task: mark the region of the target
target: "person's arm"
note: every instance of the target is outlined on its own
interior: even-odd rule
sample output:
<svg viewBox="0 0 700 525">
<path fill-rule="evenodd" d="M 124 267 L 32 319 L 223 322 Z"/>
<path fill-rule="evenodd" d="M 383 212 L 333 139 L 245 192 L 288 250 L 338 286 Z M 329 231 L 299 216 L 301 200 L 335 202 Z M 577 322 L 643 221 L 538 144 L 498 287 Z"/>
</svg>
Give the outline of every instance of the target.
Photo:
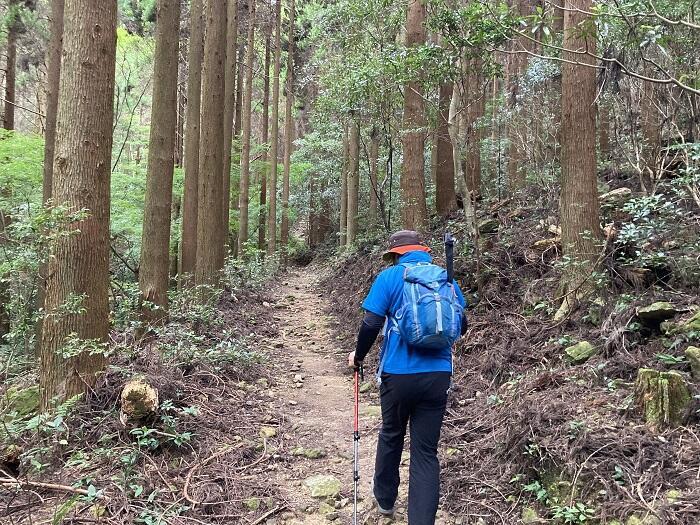
<svg viewBox="0 0 700 525">
<path fill-rule="evenodd" d="M 369 311 L 366 311 L 359 330 L 356 348 L 354 358 L 354 362 L 355 366 L 359 366 L 363 361 L 377 338 L 385 322 L 385 318 Z"/>
</svg>

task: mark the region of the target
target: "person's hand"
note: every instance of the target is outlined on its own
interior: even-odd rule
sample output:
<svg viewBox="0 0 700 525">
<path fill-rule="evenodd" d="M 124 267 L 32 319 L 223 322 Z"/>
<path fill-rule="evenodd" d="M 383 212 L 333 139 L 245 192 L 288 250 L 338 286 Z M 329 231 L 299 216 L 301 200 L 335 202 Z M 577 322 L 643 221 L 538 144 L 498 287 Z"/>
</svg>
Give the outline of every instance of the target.
<svg viewBox="0 0 700 525">
<path fill-rule="evenodd" d="M 353 369 L 357 368 L 357 365 L 355 359 L 355 351 L 353 351 L 349 353 L 348 358 L 348 366 Z"/>
</svg>

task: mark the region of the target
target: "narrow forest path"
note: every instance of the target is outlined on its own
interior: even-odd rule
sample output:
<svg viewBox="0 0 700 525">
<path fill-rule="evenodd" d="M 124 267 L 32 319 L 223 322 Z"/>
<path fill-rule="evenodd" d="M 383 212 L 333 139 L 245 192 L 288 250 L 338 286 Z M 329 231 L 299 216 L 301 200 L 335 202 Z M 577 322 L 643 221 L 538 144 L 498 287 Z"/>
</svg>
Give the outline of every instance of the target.
<svg viewBox="0 0 700 525">
<path fill-rule="evenodd" d="M 351 523 L 353 486 L 352 481 L 352 377 L 344 365 L 348 349 L 341 346 L 332 332 L 332 319 L 328 316 L 329 299 L 320 286 L 321 268 L 313 266 L 307 268 L 291 270 L 273 290 L 278 301 L 273 305 L 273 319 L 280 327 L 278 339 L 269 342 L 278 374 L 273 388 L 283 419 L 280 428 L 289 463 L 269 474 L 270 478 L 287 502 L 288 509 L 269 519 L 268 523 L 304 524 Z M 361 481 L 360 524 L 405 523 L 406 483 L 402 484 L 395 520 L 380 519 L 372 505 L 371 482 L 378 430 L 381 423 L 378 394 L 374 387 L 361 396 Z M 315 476 L 331 476 L 340 482 L 339 495 L 326 498 L 313 497 L 306 481 Z M 406 481 L 408 456 L 405 452 L 402 468 L 402 480 Z M 438 524 L 454 523 L 445 516 L 439 515 Z M 367 374 L 366 382 L 373 381 L 371 374 Z M 349 323 L 356 323 L 358 319 L 347 319 Z"/>
</svg>

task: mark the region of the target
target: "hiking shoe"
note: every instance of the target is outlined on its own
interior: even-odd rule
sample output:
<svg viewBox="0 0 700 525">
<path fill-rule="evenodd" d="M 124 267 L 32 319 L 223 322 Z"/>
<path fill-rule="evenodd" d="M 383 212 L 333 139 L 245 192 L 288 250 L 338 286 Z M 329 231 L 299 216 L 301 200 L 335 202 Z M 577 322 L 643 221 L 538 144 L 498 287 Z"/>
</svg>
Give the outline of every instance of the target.
<svg viewBox="0 0 700 525">
<path fill-rule="evenodd" d="M 375 496 L 374 500 L 377 507 L 378 512 L 383 516 L 389 517 L 393 517 L 395 513 L 396 509 L 397 508 L 393 507 L 392 508 L 387 510 L 387 509 L 382 508 Z"/>
</svg>

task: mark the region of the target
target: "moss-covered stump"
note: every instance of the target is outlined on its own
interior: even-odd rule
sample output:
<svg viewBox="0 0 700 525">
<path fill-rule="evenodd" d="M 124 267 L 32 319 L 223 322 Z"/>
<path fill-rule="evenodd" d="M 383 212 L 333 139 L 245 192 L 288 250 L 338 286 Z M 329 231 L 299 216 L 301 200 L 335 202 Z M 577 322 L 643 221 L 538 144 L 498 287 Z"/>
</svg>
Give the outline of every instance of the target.
<svg viewBox="0 0 700 525">
<path fill-rule="evenodd" d="M 643 414 L 646 422 L 654 428 L 679 426 L 683 424 L 688 414 L 692 398 L 687 385 L 682 375 L 676 371 L 662 372 L 656 370 L 643 368 L 639 370 L 636 385 L 636 397 L 637 403 Z"/>
<path fill-rule="evenodd" d="M 121 409 L 120 418 L 123 424 L 128 420 L 141 420 L 155 414 L 159 406 L 158 391 L 143 380 L 133 380 L 126 383 L 121 394 Z"/>
<path fill-rule="evenodd" d="M 700 348 L 695 346 L 690 346 L 685 350 L 685 354 L 690 364 L 691 368 L 692 375 L 696 380 L 700 380 Z"/>
</svg>

